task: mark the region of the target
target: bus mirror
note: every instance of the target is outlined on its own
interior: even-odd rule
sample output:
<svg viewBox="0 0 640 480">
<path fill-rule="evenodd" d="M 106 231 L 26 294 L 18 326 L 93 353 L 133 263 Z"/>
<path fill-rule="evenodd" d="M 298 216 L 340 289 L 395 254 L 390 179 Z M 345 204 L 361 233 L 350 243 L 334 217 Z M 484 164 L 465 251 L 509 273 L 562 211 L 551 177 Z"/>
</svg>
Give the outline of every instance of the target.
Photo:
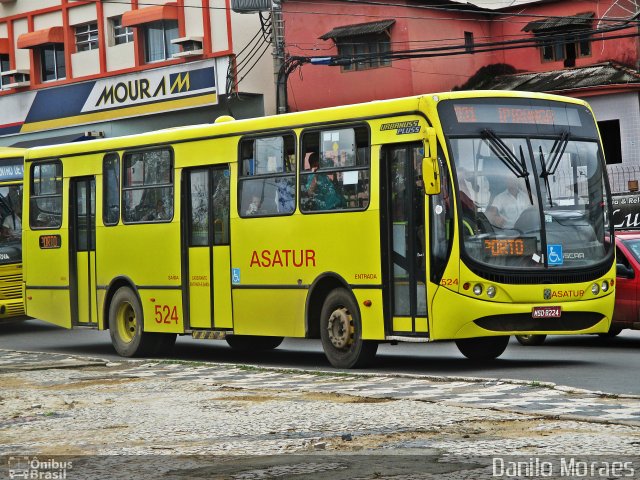
<svg viewBox="0 0 640 480">
<path fill-rule="evenodd" d="M 424 186 L 425 194 L 430 195 L 436 195 L 440 193 L 440 179 L 439 164 L 437 156 L 437 143 L 435 131 L 433 128 L 427 128 L 427 140 L 424 145 L 425 156 L 422 163 L 422 175 Z"/>
</svg>

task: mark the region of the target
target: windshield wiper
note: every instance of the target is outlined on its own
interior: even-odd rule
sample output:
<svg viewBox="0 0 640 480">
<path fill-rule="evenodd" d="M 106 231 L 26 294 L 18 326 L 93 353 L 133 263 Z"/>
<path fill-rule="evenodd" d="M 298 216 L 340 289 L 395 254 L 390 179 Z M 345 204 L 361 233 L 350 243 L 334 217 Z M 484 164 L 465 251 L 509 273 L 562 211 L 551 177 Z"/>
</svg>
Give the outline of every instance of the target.
<svg viewBox="0 0 640 480">
<path fill-rule="evenodd" d="M 529 173 L 526 167 L 526 161 L 522 147 L 520 144 L 520 160 L 516 157 L 502 139 L 500 139 L 491 129 L 484 129 L 481 134 L 482 138 L 488 142 L 490 148 L 498 158 L 516 177 L 524 179 L 527 189 L 528 196 L 531 204 L 533 205 L 533 197 L 529 177 Z"/>
<path fill-rule="evenodd" d="M 569 132 L 564 132 L 559 139 L 556 139 L 549 154 L 549 164 L 545 160 L 541 144 L 539 147 L 539 157 L 542 171 L 540 176 L 544 179 L 547 191 L 548 199 L 550 205 L 553 205 L 549 181 L 548 177 L 555 174 L 560 162 L 562 156 L 569 142 Z"/>
</svg>

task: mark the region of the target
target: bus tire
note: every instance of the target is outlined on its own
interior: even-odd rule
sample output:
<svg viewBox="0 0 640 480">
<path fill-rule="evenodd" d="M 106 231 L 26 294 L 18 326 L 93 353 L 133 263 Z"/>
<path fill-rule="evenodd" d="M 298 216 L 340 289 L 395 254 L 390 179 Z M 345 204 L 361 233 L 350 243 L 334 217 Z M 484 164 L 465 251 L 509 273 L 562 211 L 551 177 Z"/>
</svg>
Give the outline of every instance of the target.
<svg viewBox="0 0 640 480">
<path fill-rule="evenodd" d="M 324 352 L 331 365 L 337 368 L 357 368 L 366 366 L 372 362 L 376 354 L 378 346 L 378 342 L 362 340 L 362 323 L 357 305 L 351 293 L 342 287 L 332 290 L 325 300 L 321 311 L 320 326 L 321 339 Z"/>
<path fill-rule="evenodd" d="M 517 335 L 515 336 L 517 340 L 521 345 L 530 346 L 535 346 L 542 345 L 545 340 L 547 335 L 543 334 L 534 334 L 532 335 Z"/>
<path fill-rule="evenodd" d="M 490 336 L 488 337 L 467 338 L 456 340 L 456 344 L 460 352 L 468 359 L 484 361 L 489 360 L 493 360 L 500 356 L 505 350 L 509 341 L 509 336 Z"/>
<path fill-rule="evenodd" d="M 272 350 L 278 347 L 283 341 L 285 337 L 265 336 L 239 335 L 230 335 L 225 338 L 228 344 L 232 349 L 245 352 L 258 351 Z"/>
<path fill-rule="evenodd" d="M 109 309 L 109 326 L 112 343 L 117 353 L 125 357 L 134 357 L 152 354 L 156 352 L 161 338 L 158 334 L 144 332 L 144 324 L 143 311 L 138 298 L 130 287 L 120 287 L 113 296 Z"/>
<path fill-rule="evenodd" d="M 604 338 L 605 339 L 609 338 L 613 338 L 617 336 L 621 333 L 622 329 L 623 328 L 615 327 L 611 327 L 608 332 L 604 333 L 599 333 L 600 338 Z"/>
</svg>

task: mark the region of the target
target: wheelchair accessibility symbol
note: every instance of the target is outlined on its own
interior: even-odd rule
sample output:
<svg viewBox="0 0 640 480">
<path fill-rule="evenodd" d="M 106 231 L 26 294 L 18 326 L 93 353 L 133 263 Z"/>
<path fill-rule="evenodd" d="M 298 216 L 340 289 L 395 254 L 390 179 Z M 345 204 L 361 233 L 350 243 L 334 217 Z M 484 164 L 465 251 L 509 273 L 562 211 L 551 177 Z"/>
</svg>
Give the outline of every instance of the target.
<svg viewBox="0 0 640 480">
<path fill-rule="evenodd" d="M 232 283 L 235 284 L 240 284 L 240 269 L 238 268 L 233 268 L 232 271 Z"/>
<path fill-rule="evenodd" d="M 563 252 L 562 245 L 558 244 L 548 244 L 547 247 L 547 257 L 549 265 L 563 265 Z"/>
</svg>

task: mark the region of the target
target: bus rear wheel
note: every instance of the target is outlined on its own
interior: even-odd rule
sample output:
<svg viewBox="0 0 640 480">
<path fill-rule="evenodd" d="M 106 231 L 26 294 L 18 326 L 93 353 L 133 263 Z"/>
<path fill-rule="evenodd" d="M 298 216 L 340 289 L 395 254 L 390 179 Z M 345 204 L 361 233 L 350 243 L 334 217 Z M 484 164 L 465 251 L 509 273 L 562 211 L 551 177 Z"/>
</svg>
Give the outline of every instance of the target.
<svg viewBox="0 0 640 480">
<path fill-rule="evenodd" d="M 235 350 L 246 352 L 272 350 L 278 347 L 282 343 L 284 339 L 283 337 L 263 336 L 239 335 L 230 335 L 225 338 L 229 346 Z"/>
<path fill-rule="evenodd" d="M 460 352 L 467 358 L 473 360 L 478 360 L 483 361 L 496 359 L 498 357 L 505 351 L 509 341 L 509 336 L 492 336 L 488 337 L 467 338 L 456 340 L 456 344 Z"/>
<path fill-rule="evenodd" d="M 320 323 L 320 330 L 323 349 L 328 360 L 335 368 L 356 368 L 366 366 L 372 362 L 376 354 L 378 346 L 378 342 L 362 340 L 362 324 L 357 305 L 352 295 L 344 287 L 332 291 L 327 297 L 322 307 Z"/>
<path fill-rule="evenodd" d="M 112 299 L 109 310 L 109 326 L 112 343 L 118 354 L 125 357 L 142 356 L 155 353 L 159 347 L 160 337 L 156 334 L 144 332 L 143 312 L 139 300 L 131 288 L 127 287 L 121 287 L 116 292 Z"/>
<path fill-rule="evenodd" d="M 519 343 L 526 346 L 535 346 L 542 345 L 545 340 L 547 335 L 543 334 L 535 334 L 531 335 L 516 335 L 516 338 Z"/>
</svg>

